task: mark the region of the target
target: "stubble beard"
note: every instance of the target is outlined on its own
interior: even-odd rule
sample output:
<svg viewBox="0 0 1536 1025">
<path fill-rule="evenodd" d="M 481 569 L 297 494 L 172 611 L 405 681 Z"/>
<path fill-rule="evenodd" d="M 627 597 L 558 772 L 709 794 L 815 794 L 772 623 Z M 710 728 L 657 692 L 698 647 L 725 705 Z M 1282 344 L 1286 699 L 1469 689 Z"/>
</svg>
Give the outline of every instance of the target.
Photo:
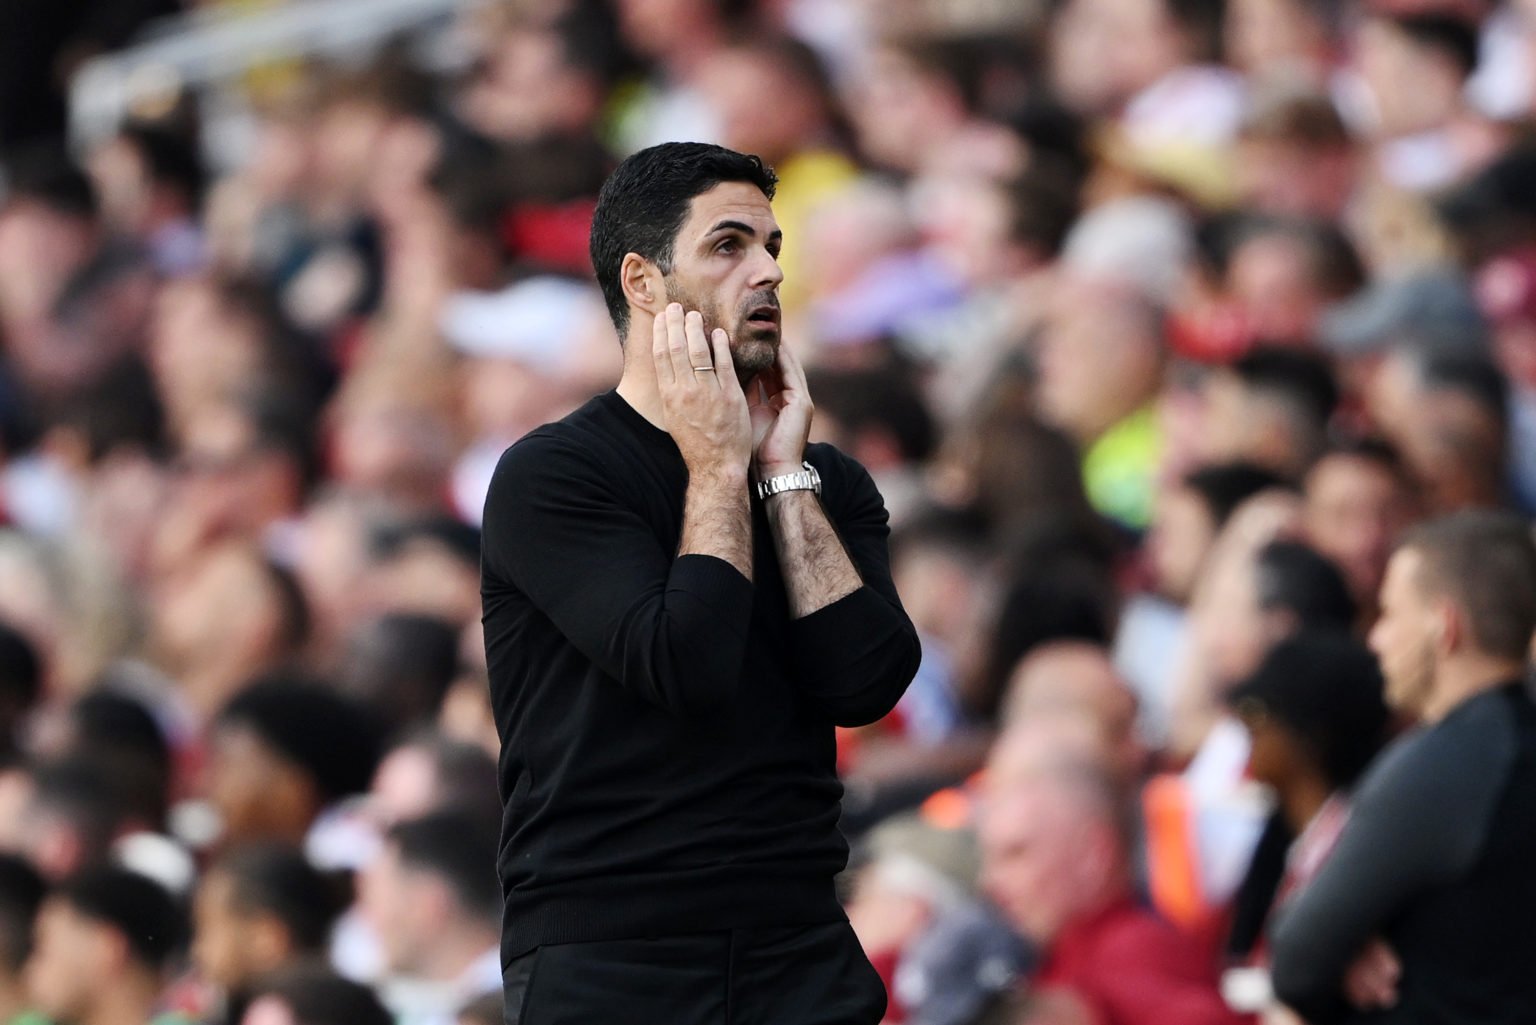
<svg viewBox="0 0 1536 1025">
<path fill-rule="evenodd" d="M 1432 646 L 1428 641 L 1390 668 L 1383 662 L 1382 667 L 1386 676 L 1388 703 L 1395 708 L 1418 717 L 1422 715 L 1430 701 L 1434 687 L 1435 669 L 1435 658 Z"/>
<path fill-rule="evenodd" d="M 747 320 L 746 313 L 764 302 L 763 293 L 755 293 L 746 300 L 731 322 L 727 323 L 721 314 L 718 304 L 697 298 L 673 278 L 666 278 L 667 301 L 681 303 L 685 311 L 698 310 L 702 316 L 706 338 L 711 339 L 715 328 L 723 328 L 729 337 L 732 360 L 738 379 L 744 384 L 763 371 L 776 366 L 781 333 L 777 327 L 771 329 L 755 325 Z"/>
</svg>

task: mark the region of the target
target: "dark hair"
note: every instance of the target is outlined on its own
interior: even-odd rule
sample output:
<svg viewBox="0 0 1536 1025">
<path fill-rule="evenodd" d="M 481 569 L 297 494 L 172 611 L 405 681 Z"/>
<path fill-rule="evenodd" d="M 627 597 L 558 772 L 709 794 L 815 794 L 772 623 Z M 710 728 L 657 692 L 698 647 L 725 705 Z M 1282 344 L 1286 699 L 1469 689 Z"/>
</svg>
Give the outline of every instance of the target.
<svg viewBox="0 0 1536 1025">
<path fill-rule="evenodd" d="M 1391 718 L 1383 697 L 1384 685 L 1375 656 L 1357 641 L 1343 633 L 1305 632 L 1277 643 L 1250 677 L 1233 689 L 1228 702 L 1238 708 L 1249 702 L 1291 732 L 1315 761 L 1325 780 L 1334 790 L 1349 787 L 1359 778 L 1386 741 Z"/>
<path fill-rule="evenodd" d="M 1233 234 L 1230 244 L 1232 251 L 1254 239 L 1277 238 L 1289 240 L 1302 248 L 1306 256 L 1306 270 L 1313 281 L 1326 296 L 1332 299 L 1342 299 L 1358 291 L 1366 282 L 1366 271 L 1357 250 L 1347 234 L 1336 224 L 1326 219 L 1290 216 L 1239 214 L 1228 222 L 1228 228 Z"/>
<path fill-rule="evenodd" d="M 19 855 L 0 853 L 0 970 L 12 974 L 20 972 L 31 951 L 34 921 L 47 889 L 45 881 L 29 861 Z"/>
<path fill-rule="evenodd" d="M 94 187 L 86 173 L 57 146 L 43 144 L 27 150 L 6 164 L 6 201 L 31 200 L 58 214 L 93 221 L 100 211 Z"/>
<path fill-rule="evenodd" d="M 61 884 L 54 896 L 84 916 L 114 928 L 121 933 L 132 955 L 141 965 L 155 972 L 163 970 L 186 941 L 188 932 L 187 914 L 181 903 L 161 885 L 138 873 L 117 866 L 103 866 L 84 871 Z"/>
<path fill-rule="evenodd" d="M 451 738 L 433 730 L 425 730 L 400 743 L 394 750 L 411 749 L 421 752 L 429 759 L 435 779 L 433 810 L 441 811 L 452 810 L 489 817 L 492 821 L 499 821 L 501 804 L 497 791 L 497 767 L 495 758 L 479 745 Z"/>
<path fill-rule="evenodd" d="M 35 647 L 26 636 L 8 622 L 0 621 L 0 693 L 20 711 L 30 708 L 41 696 L 42 667 Z"/>
<path fill-rule="evenodd" d="M 322 800 L 329 801 L 367 790 L 380 757 L 381 730 L 374 713 L 362 704 L 335 692 L 323 683 L 300 676 L 273 675 L 260 679 L 232 699 L 218 715 L 217 726 L 250 728 L 267 745 L 311 778 Z"/>
<path fill-rule="evenodd" d="M 496 862 L 499 843 L 499 826 L 491 817 L 449 808 L 398 823 L 389 830 L 388 840 L 396 846 L 402 865 L 436 875 L 449 886 L 461 908 L 470 915 L 487 920 L 499 920 L 502 908 L 502 897 Z"/>
<path fill-rule="evenodd" d="M 253 844 L 231 849 L 210 866 L 208 875 L 221 874 L 230 881 L 232 902 L 242 913 L 272 915 L 286 928 L 296 951 L 310 954 L 324 952 L 331 928 L 346 902 L 342 888 L 312 865 L 298 849 L 278 844 Z"/>
<path fill-rule="evenodd" d="M 361 625 L 350 637 L 346 661 L 340 673 L 344 690 L 368 702 L 385 716 L 394 730 L 398 731 L 434 719 L 457 672 L 459 635 L 453 624 L 439 617 L 404 613 L 388 613 Z"/>
<path fill-rule="evenodd" d="M 1470 75 L 1478 65 L 1480 40 L 1477 25 L 1470 20 L 1450 14 L 1428 12 L 1424 13 L 1407 13 L 1389 16 L 1388 20 L 1419 46 L 1436 50 L 1451 58 L 1461 69 L 1464 75 Z"/>
<path fill-rule="evenodd" d="M 151 828 L 158 828 L 163 821 L 170 797 L 172 758 L 170 746 L 159 724 L 149 710 L 138 700 L 112 690 L 96 689 L 84 694 L 70 706 L 69 717 L 73 730 L 73 752 L 98 762 L 111 773 L 123 796 L 126 810 L 139 817 Z"/>
<path fill-rule="evenodd" d="M 1285 346 L 1259 346 L 1232 363 L 1232 370 L 1249 393 L 1279 404 L 1296 431 L 1303 461 L 1309 463 L 1327 443 L 1327 428 L 1339 401 L 1339 388 L 1331 365 L 1319 354 Z"/>
<path fill-rule="evenodd" d="M 1313 464 L 1313 468 L 1327 458 L 1350 458 L 1372 463 L 1405 485 L 1411 486 L 1413 481 L 1396 447 L 1386 439 L 1370 435 L 1343 435 L 1332 440 Z"/>
<path fill-rule="evenodd" d="M 121 129 L 120 138 L 136 150 L 144 164 L 149 178 L 154 184 L 172 189 L 180 195 L 190 211 L 195 213 L 200 207 L 207 180 L 207 176 L 195 146 L 184 137 L 163 127 L 140 123 L 132 123 Z"/>
<path fill-rule="evenodd" d="M 1255 573 L 1259 607 L 1267 611 L 1284 610 L 1294 614 L 1301 629 L 1324 631 L 1349 631 L 1354 624 L 1358 609 L 1342 574 L 1332 562 L 1308 546 L 1294 541 L 1274 541 L 1260 549 L 1255 559 Z"/>
<path fill-rule="evenodd" d="M 1503 423 L 1508 421 L 1508 386 L 1506 377 L 1496 362 L 1481 353 L 1457 352 L 1422 352 L 1418 366 L 1421 385 L 1428 392 L 1451 392 L 1468 397 Z"/>
<path fill-rule="evenodd" d="M 1499 658 L 1526 660 L 1536 627 L 1536 548 L 1528 522 L 1512 514 L 1488 511 L 1468 511 L 1431 521 L 1409 530 L 1398 547 L 1415 551 L 1423 560 L 1418 582 L 1426 592 L 1446 596 L 1456 603 L 1466 617 L 1471 637 L 1481 651 Z"/>
<path fill-rule="evenodd" d="M 120 779 L 101 759 L 83 754 L 71 754 L 45 762 L 35 767 L 32 772 L 34 787 L 31 802 L 33 806 L 65 821 L 75 833 L 81 849 L 80 861 L 85 864 L 98 862 L 106 858 L 114 841 L 127 823 L 129 816 L 129 802 Z"/>
<path fill-rule="evenodd" d="M 1270 488 L 1287 487 L 1287 482 L 1280 476 L 1260 465 L 1238 461 L 1229 463 L 1200 467 L 1187 474 L 1183 480 L 1183 486 L 1197 495 L 1207 508 L 1215 528 L 1219 531 L 1235 510 L 1251 497 Z"/>
<path fill-rule="evenodd" d="M 632 252 L 655 264 L 665 273 L 670 273 L 677 235 L 687 217 L 691 200 L 724 182 L 748 182 L 773 199 L 778 178 L 758 157 L 703 143 L 668 143 L 644 149 L 624 160 L 603 185 L 593 217 L 590 239 L 591 262 L 613 323 L 622 338 L 628 331 L 629 313 L 620 278 L 623 259 Z"/>
<path fill-rule="evenodd" d="M 811 393 L 817 397 L 818 406 L 852 433 L 867 429 L 883 430 L 894 440 L 903 460 L 914 463 L 926 460 L 933 454 L 937 439 L 937 427 L 922 393 L 910 374 L 897 366 L 865 369 L 819 368 L 809 372 Z"/>
<path fill-rule="evenodd" d="M 325 968 L 306 965 L 282 971 L 270 978 L 252 994 L 252 1002 L 267 995 L 276 998 L 290 1010 L 296 1025 L 393 1025 L 393 1018 L 371 988 L 342 977 Z"/>
</svg>

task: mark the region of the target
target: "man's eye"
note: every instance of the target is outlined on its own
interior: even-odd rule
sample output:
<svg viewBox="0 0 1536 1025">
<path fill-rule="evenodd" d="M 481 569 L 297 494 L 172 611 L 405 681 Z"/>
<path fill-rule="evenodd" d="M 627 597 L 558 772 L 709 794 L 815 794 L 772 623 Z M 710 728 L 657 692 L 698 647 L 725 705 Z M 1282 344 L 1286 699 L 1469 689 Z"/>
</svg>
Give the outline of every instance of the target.
<svg viewBox="0 0 1536 1025">
<path fill-rule="evenodd" d="M 715 250 L 720 253 L 728 253 L 733 252 L 737 249 L 735 241 L 727 239 L 719 243 Z"/>
</svg>

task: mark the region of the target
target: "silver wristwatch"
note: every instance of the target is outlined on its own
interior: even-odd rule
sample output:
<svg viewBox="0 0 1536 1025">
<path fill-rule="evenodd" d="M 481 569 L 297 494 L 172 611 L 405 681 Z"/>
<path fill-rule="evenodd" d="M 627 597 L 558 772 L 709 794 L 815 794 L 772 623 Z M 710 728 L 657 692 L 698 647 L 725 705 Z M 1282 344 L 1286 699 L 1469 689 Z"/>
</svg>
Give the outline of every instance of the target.
<svg viewBox="0 0 1536 1025">
<path fill-rule="evenodd" d="M 770 496 L 793 490 L 809 490 L 821 495 L 822 483 L 818 471 L 808 462 L 803 462 L 801 471 L 774 476 L 757 482 L 756 492 L 759 499 L 765 499 Z"/>
</svg>

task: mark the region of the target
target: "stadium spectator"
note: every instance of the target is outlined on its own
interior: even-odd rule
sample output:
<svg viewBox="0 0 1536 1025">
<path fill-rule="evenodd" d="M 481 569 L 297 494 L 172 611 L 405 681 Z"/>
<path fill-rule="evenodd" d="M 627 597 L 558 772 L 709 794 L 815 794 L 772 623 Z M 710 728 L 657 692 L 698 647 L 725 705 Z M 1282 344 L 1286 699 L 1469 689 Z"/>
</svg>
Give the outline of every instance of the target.
<svg viewBox="0 0 1536 1025">
<path fill-rule="evenodd" d="M 174 1025 L 186 1019 L 167 1012 L 163 1004 L 174 959 L 186 941 L 186 913 L 175 898 L 156 882 L 125 869 L 103 866 L 65 880 L 47 896 L 38 915 L 35 945 L 24 969 L 30 1004 L 50 1020 L 88 1025 L 126 1025 L 149 1022 L 153 1025 Z"/>
</svg>

